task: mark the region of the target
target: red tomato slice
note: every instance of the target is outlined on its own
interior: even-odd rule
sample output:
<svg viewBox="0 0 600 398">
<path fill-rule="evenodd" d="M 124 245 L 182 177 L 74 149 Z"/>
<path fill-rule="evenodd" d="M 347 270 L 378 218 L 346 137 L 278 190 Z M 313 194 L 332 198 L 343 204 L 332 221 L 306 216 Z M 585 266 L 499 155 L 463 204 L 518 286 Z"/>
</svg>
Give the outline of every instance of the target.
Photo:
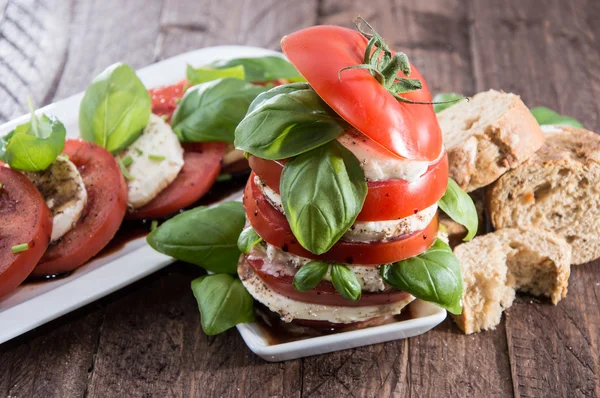
<svg viewBox="0 0 600 398">
<path fill-rule="evenodd" d="M 71 271 L 84 264 L 104 248 L 114 236 L 119 228 L 124 217 L 127 206 L 127 187 L 119 167 L 111 154 L 103 148 L 92 143 L 78 140 L 66 140 L 64 152 L 77 167 L 81 175 L 87 191 L 87 204 L 82 215 L 76 225 L 56 243 L 49 246 L 41 261 L 33 271 L 32 276 L 43 276 L 63 273 Z"/>
<path fill-rule="evenodd" d="M 184 144 L 184 166 L 174 181 L 161 192 L 150 202 L 141 208 L 127 215 L 127 219 L 144 219 L 161 218 L 185 208 L 197 202 L 212 186 L 218 177 L 221 169 L 221 163 L 227 143 L 212 142 L 210 143 L 196 143 Z"/>
<path fill-rule="evenodd" d="M 179 99 L 182 98 L 188 81 L 184 79 L 179 82 L 172 85 L 163 86 L 147 90 L 150 94 L 151 98 L 152 113 L 161 116 L 167 116 L 169 121 L 177 106 Z"/>
<path fill-rule="evenodd" d="M 52 230 L 52 215 L 40 193 L 30 181 L 20 172 L 4 167 L 0 167 L 0 182 L 2 186 L 0 190 L 0 217 L 2 221 L 0 225 L 0 297 L 4 296 L 11 292 L 27 278 L 43 255 L 49 243 Z M 28 250 L 16 254 L 12 253 L 12 247 L 22 244 L 28 244 Z"/>
<path fill-rule="evenodd" d="M 337 74 L 342 68 L 362 64 L 367 44 L 367 40 L 357 31 L 337 26 L 314 26 L 296 32 L 284 37 L 281 42 L 283 52 L 327 104 L 354 127 L 393 153 L 403 158 L 433 161 L 439 158 L 442 148 L 442 135 L 432 105 L 422 105 L 402 103 L 392 96 L 367 70 L 355 69 L 342 72 L 340 81 Z M 423 89 L 402 95 L 411 101 L 431 102 L 431 96 L 428 88 L 418 70 L 413 65 L 410 78 L 422 80 Z"/>
<path fill-rule="evenodd" d="M 345 299 L 336 291 L 331 282 L 327 281 L 320 282 L 314 289 L 304 292 L 300 292 L 294 289 L 292 284 L 293 280 L 293 276 L 273 276 L 263 271 L 264 261 L 259 259 L 250 259 L 246 258 L 246 262 L 267 286 L 276 292 L 293 300 L 308 303 L 350 307 L 373 306 L 383 305 L 405 300 L 409 297 L 408 293 L 402 291 L 382 292 L 377 293 L 369 292 L 362 292 L 361 298 L 357 301 L 352 301 Z"/>
<path fill-rule="evenodd" d="M 340 263 L 372 265 L 391 263 L 415 256 L 427 250 L 433 243 L 437 236 L 438 224 L 437 215 L 424 230 L 386 242 L 373 242 L 367 243 L 339 241 L 327 252 L 320 255 L 316 255 L 303 248 L 294 236 L 284 215 L 270 205 L 254 182 L 254 173 L 252 173 L 246 187 L 243 200 L 248 220 L 257 233 L 267 242 L 293 254 L 309 258 Z"/>
<path fill-rule="evenodd" d="M 431 164 L 425 174 L 417 180 L 412 182 L 396 179 L 368 182 L 368 191 L 364 205 L 356 221 L 378 221 L 399 219 L 407 217 L 436 203 L 445 193 L 448 177 L 448 161 L 446 153 L 438 162 Z M 259 176 L 264 183 L 279 194 L 280 179 L 282 171 L 286 160 L 274 161 L 262 159 L 251 155 L 248 160 L 251 168 L 255 174 Z"/>
</svg>

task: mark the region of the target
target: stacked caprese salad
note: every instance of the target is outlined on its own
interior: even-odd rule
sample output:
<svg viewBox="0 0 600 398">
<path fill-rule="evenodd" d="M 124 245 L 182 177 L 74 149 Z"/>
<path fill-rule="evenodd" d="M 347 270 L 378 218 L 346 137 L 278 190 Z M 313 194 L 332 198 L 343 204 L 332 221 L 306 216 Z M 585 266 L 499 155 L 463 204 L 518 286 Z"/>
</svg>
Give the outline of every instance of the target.
<svg viewBox="0 0 600 398">
<path fill-rule="evenodd" d="M 188 67 L 186 79 L 176 85 L 147 90 L 130 66 L 122 63 L 112 65 L 95 78 L 87 89 L 80 105 L 79 130 L 82 139 L 67 139 L 64 125 L 56 117 L 37 116 L 32 108 L 30 120 L 1 138 L 0 149 L 0 206 L 3 222 L 0 226 L 0 297 L 8 294 L 28 277 L 43 277 L 67 273 L 82 265 L 101 251 L 114 236 L 124 219 L 143 220 L 162 219 L 191 205 L 200 199 L 214 183 L 222 169 L 244 159 L 242 152 L 233 150 L 234 130 L 254 98 L 282 79 L 297 79 L 302 78 L 290 63 L 278 57 L 269 56 L 258 58 L 239 58 L 198 68 Z"/>
<path fill-rule="evenodd" d="M 247 183 L 242 207 L 235 203 L 196 209 L 171 219 L 148 237 L 150 244 L 158 250 L 198 264 L 218 274 L 196 279 L 191 285 L 199 304 L 205 333 L 214 334 L 251 319 L 253 298 L 287 321 L 332 328 L 369 323 L 400 313 L 415 297 L 438 304 L 454 313 L 461 313 L 462 279 L 459 263 L 438 232 L 437 207 L 469 229 L 468 240 L 476 234 L 477 218 L 473 201 L 448 178 L 448 164 L 430 93 L 422 77 L 404 53 L 394 53 L 366 22 L 358 20 L 358 31 L 336 26 L 316 26 L 282 38 L 283 52 L 308 82 L 281 85 L 261 94 L 253 101 L 235 133 L 235 147 L 245 152 L 253 171 Z M 210 224 L 210 229 L 192 229 L 201 223 Z M 235 261 L 241 251 L 237 269 L 239 280 L 235 276 Z M 197 236 L 212 232 L 211 240 Z M 233 247 L 237 234 L 238 251 Z"/>
</svg>

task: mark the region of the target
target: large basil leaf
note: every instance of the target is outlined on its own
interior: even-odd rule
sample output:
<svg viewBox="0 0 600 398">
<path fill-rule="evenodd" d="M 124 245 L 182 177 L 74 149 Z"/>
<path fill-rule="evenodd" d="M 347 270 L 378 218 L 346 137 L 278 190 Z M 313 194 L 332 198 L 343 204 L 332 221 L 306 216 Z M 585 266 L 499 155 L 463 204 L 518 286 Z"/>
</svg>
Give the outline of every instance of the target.
<svg viewBox="0 0 600 398">
<path fill-rule="evenodd" d="M 416 297 L 439 305 L 454 314 L 460 314 L 462 310 L 462 302 L 463 284 L 460 264 L 447 244 L 438 239 L 427 251 L 417 256 L 395 263 L 382 266 L 381 273 L 384 280 L 397 289 L 408 292 Z"/>
<path fill-rule="evenodd" d="M 449 93 L 439 93 L 434 96 L 433 101 L 434 113 L 438 113 L 456 104 L 460 100 L 464 98 L 464 96 L 460 94 L 451 92 Z"/>
<path fill-rule="evenodd" d="M 65 127 L 56 117 L 43 115 L 39 119 L 31 108 L 31 118 L 28 122 L 18 126 L 12 131 L 0 139 L 0 159 L 6 163 L 12 168 L 23 171 L 28 171 L 35 172 L 44 170 L 50 166 L 60 154 L 64 148 L 66 133 Z"/>
<path fill-rule="evenodd" d="M 544 107 L 536 107 L 531 109 L 531 112 L 536 119 L 540 125 L 562 125 L 571 126 L 575 127 L 582 128 L 583 126 L 579 121 L 572 117 L 561 115 L 548 108 Z"/>
<path fill-rule="evenodd" d="M 282 201 L 288 222 L 293 233 L 303 247 L 315 254 L 321 254 L 329 250 L 353 224 L 363 205 L 367 192 L 367 185 L 358 159 L 338 142 L 334 140 L 324 145 L 303 154 L 287 162 L 282 173 L 280 187 Z"/>
<path fill-rule="evenodd" d="M 222 78 L 235 78 L 243 80 L 245 79 L 244 67 L 242 65 L 224 69 L 204 68 L 206 67 L 195 68 L 190 65 L 187 65 L 186 72 L 186 76 L 188 83 L 190 86 Z"/>
<path fill-rule="evenodd" d="M 95 143 L 114 153 L 128 146 L 137 139 L 148 122 L 151 111 L 151 104 L 150 95 L 134 71 L 129 65 L 122 63 L 117 63 L 110 66 L 96 77 L 88 87 L 80 104 L 79 117 L 80 135 L 84 140 Z"/>
<path fill-rule="evenodd" d="M 194 264 L 216 273 L 226 273 L 235 274 L 237 270 L 237 265 L 240 255 L 237 242 L 245 223 L 245 212 L 242 204 L 238 202 L 226 202 L 213 207 L 200 207 L 186 211 L 165 222 L 148 235 L 147 241 L 151 247 L 160 252 L 180 260 Z"/>
<path fill-rule="evenodd" d="M 239 236 L 237 244 L 240 251 L 247 255 L 254 246 L 262 241 L 262 239 L 256 232 L 252 226 L 243 230 Z"/>
<path fill-rule="evenodd" d="M 235 130 L 238 124 L 244 117 L 251 102 L 255 99 L 257 95 L 266 90 L 264 87 L 256 86 L 245 81 L 233 78 L 225 78 L 199 84 L 188 89 L 175 111 L 171 123 L 173 130 L 183 142 L 195 142 L 218 141 L 233 142 Z"/>
<path fill-rule="evenodd" d="M 476 235 L 479 222 L 476 208 L 470 196 L 462 190 L 454 180 L 449 177 L 447 188 L 443 196 L 438 202 L 438 206 L 451 218 L 458 223 L 466 227 L 468 232 L 464 239 L 466 241 L 470 240 Z"/>
<path fill-rule="evenodd" d="M 313 289 L 319 284 L 326 274 L 329 268 L 329 264 L 324 262 L 316 261 L 311 261 L 302 266 L 296 273 L 294 277 L 293 284 L 294 289 L 298 291 L 303 292 Z"/>
<path fill-rule="evenodd" d="M 345 122 L 337 115 L 327 105 L 309 85 L 304 82 L 276 87 L 258 96 L 251 105 L 248 113 L 238 126 L 235 132 L 235 146 L 239 149 L 265 159 L 276 160 L 299 155 L 337 138 L 345 130 Z"/>
<path fill-rule="evenodd" d="M 331 268 L 331 281 L 337 292 L 345 299 L 353 301 L 357 301 L 361 298 L 362 288 L 356 276 L 347 266 L 339 264 L 333 264 Z"/>
<path fill-rule="evenodd" d="M 280 79 L 286 79 L 292 81 L 306 81 L 291 63 L 284 59 L 278 56 L 265 56 L 254 58 L 239 58 L 228 60 L 221 60 L 215 62 L 209 66 L 218 69 L 224 69 L 236 66 L 243 66 L 245 71 L 245 79 L 250 82 L 265 82 Z"/>
<path fill-rule="evenodd" d="M 215 335 L 223 332 L 233 327 L 238 324 L 251 322 L 254 320 L 253 309 L 253 298 L 246 290 L 240 280 L 233 277 L 227 274 L 217 274 L 215 275 L 203 276 L 192 281 L 191 286 L 194 295 L 197 301 L 201 316 L 201 323 L 204 333 L 208 335 Z"/>
</svg>

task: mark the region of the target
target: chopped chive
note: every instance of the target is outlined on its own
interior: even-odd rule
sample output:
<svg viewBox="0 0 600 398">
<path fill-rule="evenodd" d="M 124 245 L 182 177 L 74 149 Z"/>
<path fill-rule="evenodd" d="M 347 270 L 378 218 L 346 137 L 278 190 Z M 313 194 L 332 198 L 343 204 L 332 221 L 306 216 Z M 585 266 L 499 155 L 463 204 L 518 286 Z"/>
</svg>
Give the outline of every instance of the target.
<svg viewBox="0 0 600 398">
<path fill-rule="evenodd" d="M 0 183 L 0 189 L 4 188 L 3 187 L 3 184 Z"/>
<path fill-rule="evenodd" d="M 161 162 L 165 160 L 166 158 L 165 156 L 161 155 L 149 154 L 148 157 L 151 161 Z"/>
<path fill-rule="evenodd" d="M 61 155 L 64 159 L 69 160 L 70 160 L 69 156 L 66 154 L 61 154 L 60 157 Z"/>
<path fill-rule="evenodd" d="M 233 174 L 225 173 L 227 174 L 223 174 L 219 175 L 216 181 L 220 182 L 227 181 L 231 180 L 233 176 L 231 175 Z"/>
<path fill-rule="evenodd" d="M 124 177 L 128 180 L 134 180 L 135 178 L 128 172 L 127 168 L 124 164 L 122 159 L 119 158 L 117 161 L 118 164 Z"/>
<path fill-rule="evenodd" d="M 21 244 L 13 246 L 12 247 L 11 249 L 13 254 L 15 254 L 23 252 L 28 250 L 29 248 L 29 244 L 25 243 L 23 244 Z"/>
<path fill-rule="evenodd" d="M 141 149 L 137 148 L 135 148 L 136 153 L 139 155 L 143 155 L 143 151 Z"/>
<path fill-rule="evenodd" d="M 129 167 L 133 162 L 133 158 L 129 155 L 122 159 L 122 162 L 125 167 Z"/>
<path fill-rule="evenodd" d="M 163 121 L 167 122 L 169 117 L 167 116 L 169 115 L 162 115 L 160 116 L 163 120 Z"/>
<path fill-rule="evenodd" d="M 150 231 L 154 231 L 158 226 L 158 221 L 156 220 L 152 220 L 150 228 Z"/>
</svg>

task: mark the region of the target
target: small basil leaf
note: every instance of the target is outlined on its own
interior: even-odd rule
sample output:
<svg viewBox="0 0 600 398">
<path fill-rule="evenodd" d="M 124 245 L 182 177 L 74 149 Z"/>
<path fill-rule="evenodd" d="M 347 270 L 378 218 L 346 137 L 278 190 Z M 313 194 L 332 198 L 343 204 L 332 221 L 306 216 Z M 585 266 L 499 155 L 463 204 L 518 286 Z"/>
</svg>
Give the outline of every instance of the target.
<svg viewBox="0 0 600 398">
<path fill-rule="evenodd" d="M 470 196 L 461 189 L 453 179 L 449 178 L 447 188 L 444 195 L 438 202 L 439 207 L 451 218 L 458 223 L 466 227 L 468 232 L 464 239 L 466 241 L 473 239 L 477 232 L 478 226 L 478 217 L 476 208 Z"/>
<path fill-rule="evenodd" d="M 190 86 L 222 78 L 234 78 L 244 80 L 245 78 L 244 67 L 240 65 L 229 68 L 222 69 L 206 68 L 205 67 L 195 68 L 188 64 L 186 70 L 186 76 L 188 83 Z"/>
<path fill-rule="evenodd" d="M 218 69 L 224 69 L 236 66 L 243 66 L 245 71 L 245 79 L 250 82 L 265 82 L 280 79 L 286 79 L 292 81 L 306 81 L 291 63 L 279 56 L 265 56 L 254 58 L 239 58 L 228 60 L 223 60 L 215 62 L 209 66 Z"/>
<path fill-rule="evenodd" d="M 462 310 L 462 296 L 463 286 L 461 270 L 459 262 L 448 245 L 438 238 L 433 245 L 425 252 L 415 257 L 409 258 L 392 264 L 388 264 L 381 267 L 381 274 L 385 281 L 397 289 L 408 292 L 416 297 L 439 305 L 454 314 L 460 314 Z"/>
<path fill-rule="evenodd" d="M 233 142 L 235 129 L 239 122 L 243 119 L 250 104 L 259 93 L 266 91 L 264 87 L 256 86 L 242 80 L 231 78 L 224 78 L 202 83 L 194 86 L 187 90 L 184 96 L 174 112 L 171 124 L 173 130 L 183 142 L 203 142 L 210 141 Z"/>
<path fill-rule="evenodd" d="M 333 140 L 343 133 L 346 126 L 343 120 L 329 108 L 326 104 L 308 84 L 298 83 L 289 85 L 280 86 L 259 95 L 250 107 L 250 111 L 237 127 L 235 134 L 235 145 L 237 149 L 243 150 L 261 158 L 275 160 L 296 156 L 311 150 Z"/>
<path fill-rule="evenodd" d="M 84 140 L 95 143 L 114 153 L 128 146 L 138 138 L 149 120 L 151 109 L 150 95 L 134 71 L 129 65 L 122 63 L 117 63 L 110 66 L 96 77 L 88 87 L 80 104 L 79 121 L 80 135 Z"/>
<path fill-rule="evenodd" d="M 60 154 L 64 148 L 66 133 L 65 127 L 56 117 L 43 115 L 39 119 L 31 109 L 31 121 L 18 126 L 12 131 L 0 139 L 0 159 L 6 163 L 12 168 L 17 170 L 34 172 L 46 170 L 56 159 Z"/>
<path fill-rule="evenodd" d="M 357 158 L 337 141 L 333 141 L 303 154 L 287 162 L 282 173 L 280 187 L 282 201 L 288 222 L 293 233 L 303 247 L 315 254 L 321 254 L 329 250 L 353 224 L 364 203 L 367 189 L 363 171 Z"/>
<path fill-rule="evenodd" d="M 464 98 L 464 96 L 460 94 L 456 93 L 439 93 L 434 96 L 433 100 L 435 113 L 438 113 L 456 104 L 460 100 Z"/>
<path fill-rule="evenodd" d="M 197 301 L 201 316 L 201 323 L 204 333 L 208 335 L 215 335 L 223 332 L 241 323 L 248 323 L 254 321 L 253 304 L 253 298 L 244 287 L 240 280 L 233 277 L 227 274 L 217 274 L 200 277 L 192 281 L 191 288 Z"/>
<path fill-rule="evenodd" d="M 163 223 L 148 235 L 147 241 L 151 247 L 160 252 L 173 257 L 202 267 L 212 272 L 236 274 L 240 252 L 236 243 L 245 223 L 245 212 L 242 204 L 238 202 L 226 202 L 213 207 L 199 207 L 182 213 Z"/>
<path fill-rule="evenodd" d="M 304 292 L 313 289 L 319 284 L 326 274 L 330 264 L 318 261 L 312 261 L 302 266 L 297 272 L 293 281 L 293 286 L 296 291 Z"/>
<path fill-rule="evenodd" d="M 239 236 L 237 243 L 239 250 L 244 254 L 248 254 L 254 246 L 262 241 L 262 239 L 256 232 L 252 227 L 250 227 L 243 230 Z"/>
<path fill-rule="evenodd" d="M 540 125 L 563 125 L 576 127 L 581 128 L 584 126 L 578 121 L 572 117 L 561 115 L 546 107 L 536 107 L 531 109 L 531 112 L 536 119 Z"/>
<path fill-rule="evenodd" d="M 362 290 L 361 286 L 356 276 L 346 265 L 334 264 L 331 269 L 331 281 L 337 292 L 345 299 L 353 301 L 357 301 L 360 299 Z"/>
</svg>

